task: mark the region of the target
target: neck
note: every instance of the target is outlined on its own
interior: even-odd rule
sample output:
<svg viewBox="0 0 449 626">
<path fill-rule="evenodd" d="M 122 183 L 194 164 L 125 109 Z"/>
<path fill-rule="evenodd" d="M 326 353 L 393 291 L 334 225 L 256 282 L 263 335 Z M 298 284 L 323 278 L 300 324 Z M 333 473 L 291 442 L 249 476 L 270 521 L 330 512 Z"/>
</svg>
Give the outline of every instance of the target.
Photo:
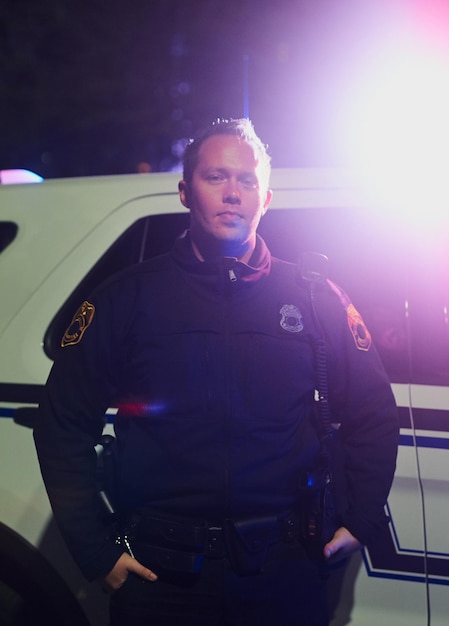
<svg viewBox="0 0 449 626">
<path fill-rule="evenodd" d="M 255 248 L 255 242 L 250 241 L 243 244 L 240 242 L 233 242 L 217 240 L 215 239 L 198 241 L 195 237 L 191 236 L 192 247 L 195 255 L 202 262 L 218 258 L 219 257 L 228 257 L 235 258 L 247 264 Z"/>
</svg>

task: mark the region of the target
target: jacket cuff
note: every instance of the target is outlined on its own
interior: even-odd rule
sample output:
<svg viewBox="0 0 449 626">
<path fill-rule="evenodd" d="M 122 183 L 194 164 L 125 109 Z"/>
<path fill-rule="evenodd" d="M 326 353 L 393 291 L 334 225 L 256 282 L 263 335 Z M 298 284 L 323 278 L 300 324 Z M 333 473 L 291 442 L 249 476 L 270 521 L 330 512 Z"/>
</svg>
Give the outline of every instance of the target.
<svg viewBox="0 0 449 626">
<path fill-rule="evenodd" d="M 82 573 L 87 580 L 91 582 L 104 577 L 112 570 L 118 560 L 124 552 L 124 550 L 120 545 L 108 544 L 100 555 L 96 555 L 94 560 L 86 561 L 78 560 L 78 565 Z"/>
<path fill-rule="evenodd" d="M 348 514 L 343 516 L 342 524 L 364 547 L 373 541 L 384 527 L 389 524 L 390 518 L 384 513 L 375 520 L 368 520 L 358 515 L 354 515 Z"/>
</svg>

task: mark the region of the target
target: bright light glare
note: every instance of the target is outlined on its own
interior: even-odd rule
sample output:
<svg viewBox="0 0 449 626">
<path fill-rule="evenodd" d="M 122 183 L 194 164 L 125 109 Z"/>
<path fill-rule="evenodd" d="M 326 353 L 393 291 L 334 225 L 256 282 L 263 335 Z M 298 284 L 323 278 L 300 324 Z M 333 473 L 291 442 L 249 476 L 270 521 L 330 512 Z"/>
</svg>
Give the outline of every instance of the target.
<svg viewBox="0 0 449 626">
<path fill-rule="evenodd" d="M 345 160 L 360 171 L 374 201 L 383 204 L 403 217 L 403 221 L 421 228 L 441 226 L 449 212 L 449 57 L 420 42 L 403 39 L 390 45 L 363 67 L 363 77 L 353 82 L 351 94 L 345 101 L 345 111 L 341 128 L 343 133 L 339 140 L 345 153 Z"/>
<path fill-rule="evenodd" d="M 20 169 L 11 169 L 7 170 L 0 170 L 0 184 L 14 184 L 31 183 L 42 182 L 43 178 L 37 174 L 28 170 Z"/>
<path fill-rule="evenodd" d="M 353 139 L 356 147 L 358 146 L 363 157 L 373 162 L 383 164 L 384 169 L 411 168 L 415 171 L 423 166 L 440 167 L 448 162 L 449 116 L 449 86 L 447 73 L 449 68 L 438 66 L 420 58 L 408 58 L 397 61 L 383 77 L 371 77 L 371 93 L 366 92 L 366 102 L 354 116 L 355 125 L 358 126 L 358 133 Z"/>
</svg>

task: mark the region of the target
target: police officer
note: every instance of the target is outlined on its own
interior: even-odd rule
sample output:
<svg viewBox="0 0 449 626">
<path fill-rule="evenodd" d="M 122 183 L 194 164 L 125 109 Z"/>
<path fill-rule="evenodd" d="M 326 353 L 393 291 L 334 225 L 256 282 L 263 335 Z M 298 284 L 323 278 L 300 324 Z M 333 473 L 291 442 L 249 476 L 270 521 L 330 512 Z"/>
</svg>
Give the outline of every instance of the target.
<svg viewBox="0 0 449 626">
<path fill-rule="evenodd" d="M 62 348 L 47 382 L 35 437 L 42 473 L 57 522 L 76 562 L 89 580 L 102 579 L 111 591 L 111 624 L 223 626 L 326 626 L 328 618 L 324 595 L 327 564 L 343 559 L 369 541 L 386 521 L 383 510 L 394 472 L 398 434 L 396 410 L 388 382 L 360 315 L 335 286 L 323 280 L 316 286 L 312 303 L 309 285 L 294 265 L 273 258 L 256 230 L 271 201 L 269 155 L 248 120 L 221 120 L 210 126 L 187 147 L 179 190 L 181 203 L 190 210 L 190 227 L 169 253 L 126 270 L 105 282 L 82 304 L 62 340 Z M 344 491 L 330 536 L 323 536 L 319 506 L 307 490 L 320 495 L 328 489 L 317 399 L 316 345 L 325 345 L 327 404 L 339 429 L 340 450 L 344 461 Z M 94 449 L 102 433 L 106 408 L 117 406 L 116 494 L 110 494 L 118 511 L 116 526 L 109 524 L 96 485 L 96 454 Z"/>
</svg>

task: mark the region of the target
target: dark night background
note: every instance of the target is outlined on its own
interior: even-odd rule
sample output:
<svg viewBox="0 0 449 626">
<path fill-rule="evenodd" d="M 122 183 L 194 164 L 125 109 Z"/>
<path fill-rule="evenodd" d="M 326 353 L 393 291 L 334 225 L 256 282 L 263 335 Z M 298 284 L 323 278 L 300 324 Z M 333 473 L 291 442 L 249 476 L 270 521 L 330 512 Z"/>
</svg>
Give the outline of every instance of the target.
<svg viewBox="0 0 449 626">
<path fill-rule="evenodd" d="M 358 0 L 121 0 L 0 0 L 0 169 L 29 168 L 45 178 L 138 172 L 140 162 L 148 163 L 152 171 L 171 170 L 178 162 L 179 147 L 205 122 L 217 117 L 250 116 L 263 140 L 269 145 L 274 167 L 338 165 L 339 154 L 332 140 L 333 129 L 338 125 L 339 103 L 344 95 L 347 77 L 368 48 L 385 35 L 389 16 L 379 8 L 389 3 Z"/>
</svg>

